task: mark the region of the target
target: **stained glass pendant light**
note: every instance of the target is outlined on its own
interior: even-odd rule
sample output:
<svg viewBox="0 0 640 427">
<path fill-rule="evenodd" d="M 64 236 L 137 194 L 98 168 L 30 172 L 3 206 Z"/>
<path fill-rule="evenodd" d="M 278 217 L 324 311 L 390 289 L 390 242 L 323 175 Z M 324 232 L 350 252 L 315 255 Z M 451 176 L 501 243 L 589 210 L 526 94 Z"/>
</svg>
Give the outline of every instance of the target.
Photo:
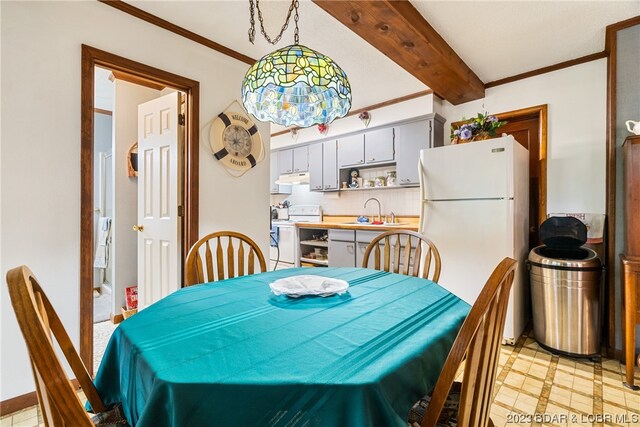
<svg viewBox="0 0 640 427">
<path fill-rule="evenodd" d="M 351 107 L 351 96 L 350 85 L 346 74 L 331 58 L 298 43 L 298 0 L 293 0 L 285 23 L 279 35 L 272 41 L 265 32 L 258 0 L 256 6 L 263 36 L 272 44 L 276 44 L 280 39 L 289 22 L 291 12 L 295 10 L 295 21 L 294 44 L 277 50 L 263 57 L 250 67 L 244 78 L 242 86 L 242 100 L 247 111 L 261 121 L 267 121 L 284 126 L 308 127 L 317 124 L 325 124 L 346 115 Z M 253 13 L 253 0 L 250 0 L 251 24 L 249 39 L 253 42 L 255 31 Z"/>
</svg>

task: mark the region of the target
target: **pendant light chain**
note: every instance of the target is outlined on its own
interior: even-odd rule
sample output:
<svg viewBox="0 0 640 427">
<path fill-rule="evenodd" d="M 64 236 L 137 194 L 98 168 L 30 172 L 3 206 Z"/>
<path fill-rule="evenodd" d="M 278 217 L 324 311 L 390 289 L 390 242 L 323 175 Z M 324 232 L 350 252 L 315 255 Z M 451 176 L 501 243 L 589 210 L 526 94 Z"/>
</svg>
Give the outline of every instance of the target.
<svg viewBox="0 0 640 427">
<path fill-rule="evenodd" d="M 295 10 L 294 19 L 295 26 L 294 35 L 294 44 L 299 44 L 299 30 L 298 26 L 299 16 L 298 12 L 299 0 L 292 0 L 285 22 L 280 31 L 277 37 L 273 40 L 269 37 L 265 30 L 264 26 L 262 13 L 259 4 L 259 0 L 255 0 L 255 7 L 253 0 L 249 0 L 250 8 L 250 28 L 248 32 L 249 40 L 253 45 L 255 38 L 255 19 L 254 17 L 255 11 L 253 10 L 257 9 L 261 32 L 264 37 L 270 44 L 275 45 L 281 40 L 283 34 L 288 27 L 292 12 Z"/>
</svg>

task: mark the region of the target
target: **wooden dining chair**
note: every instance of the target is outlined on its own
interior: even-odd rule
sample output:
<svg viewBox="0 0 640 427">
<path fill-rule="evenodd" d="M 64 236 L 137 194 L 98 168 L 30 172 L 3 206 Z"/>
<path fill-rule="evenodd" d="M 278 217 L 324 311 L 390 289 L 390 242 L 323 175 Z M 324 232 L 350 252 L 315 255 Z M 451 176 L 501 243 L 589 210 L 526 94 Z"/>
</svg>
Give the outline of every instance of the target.
<svg viewBox="0 0 640 427">
<path fill-rule="evenodd" d="M 446 360 L 437 382 L 432 392 L 414 405 L 409 414 L 409 425 L 413 427 L 450 427 L 454 426 L 465 427 L 482 427 L 493 426 L 490 416 L 490 411 L 500 348 L 502 340 L 509 295 L 514 278 L 517 261 L 506 257 L 494 270 L 471 309 L 460 330 Z M 464 370 L 462 383 L 454 382 L 458 368 L 464 359 Z"/>
<path fill-rule="evenodd" d="M 64 426 L 127 425 L 120 406 L 109 408 L 102 401 L 85 366 L 75 349 L 55 310 L 30 269 L 24 265 L 8 271 L 6 278 L 10 297 L 20 329 L 26 343 L 36 387 L 36 392 L 46 426 Z M 53 339 L 57 342 L 95 414 L 88 414 L 68 377 L 54 347 Z"/>
<path fill-rule="evenodd" d="M 439 279 L 441 267 L 441 258 L 436 246 L 428 239 L 419 233 L 407 230 L 392 230 L 381 234 L 371 241 L 364 254 L 362 267 L 366 268 L 370 265 L 369 258 L 373 254 L 374 269 L 386 271 L 430 279 L 436 283 Z"/>
<path fill-rule="evenodd" d="M 266 272 L 266 264 L 265 259 L 258 245 L 250 238 L 243 234 L 231 231 L 221 231 L 206 235 L 197 241 L 192 247 L 186 257 L 184 274 L 185 278 L 185 286 L 221 280 L 255 273 L 255 259 L 258 260 L 260 272 Z M 246 243 L 248 251 L 244 251 Z"/>
</svg>

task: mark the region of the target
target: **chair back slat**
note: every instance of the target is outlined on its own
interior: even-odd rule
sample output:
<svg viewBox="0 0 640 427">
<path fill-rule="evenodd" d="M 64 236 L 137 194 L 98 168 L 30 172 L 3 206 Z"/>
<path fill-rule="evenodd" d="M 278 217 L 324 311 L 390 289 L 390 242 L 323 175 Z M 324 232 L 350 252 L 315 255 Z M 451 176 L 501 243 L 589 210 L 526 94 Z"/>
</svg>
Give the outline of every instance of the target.
<svg viewBox="0 0 640 427">
<path fill-rule="evenodd" d="M 235 267 L 234 254 L 233 239 L 229 237 L 228 241 L 227 254 L 227 264 L 228 276 L 229 278 L 233 278 L 235 277 L 235 273 L 234 268 Z"/>
<path fill-rule="evenodd" d="M 245 272 L 244 264 L 245 260 L 244 251 L 244 247 L 242 243 L 242 241 L 239 242 L 238 255 L 238 276 L 244 276 Z"/>
<path fill-rule="evenodd" d="M 243 276 L 247 274 L 254 274 L 259 266 L 261 272 L 267 272 L 265 259 L 260 249 L 254 241 L 243 234 L 231 231 L 223 231 L 205 235 L 193 245 L 186 257 L 184 270 L 185 286 Z M 205 251 L 205 256 L 209 256 L 207 264 L 211 266 L 206 277 L 198 272 L 198 260 L 200 251 Z M 210 250 L 215 244 L 215 251 Z"/>
<path fill-rule="evenodd" d="M 28 267 L 23 266 L 8 270 L 6 278 L 12 305 L 27 347 L 36 385 L 36 390 L 46 424 L 50 426 L 93 426 L 92 422 L 69 379 L 56 351 L 53 341 L 58 345 L 73 373 L 82 388 L 94 411 L 101 412 L 105 411 L 106 407 L 99 396 L 86 367 L 73 346 L 72 342 L 46 295 Z"/>
<path fill-rule="evenodd" d="M 213 256 L 209 242 L 208 240 L 205 245 L 205 256 L 206 260 L 207 274 L 206 278 L 202 275 L 200 277 L 201 280 L 204 280 L 209 277 L 212 281 L 214 276 L 214 271 Z"/>
<path fill-rule="evenodd" d="M 199 254 L 196 254 L 196 255 L 193 261 L 194 267 L 194 274 L 197 278 L 197 280 L 201 280 L 204 281 L 204 275 L 202 259 Z"/>
<path fill-rule="evenodd" d="M 404 258 L 404 269 L 402 273 L 402 274 L 407 275 L 409 275 L 411 260 L 412 249 L 411 242 L 411 237 L 409 237 L 405 245 Z M 418 242 L 418 245 L 420 245 L 420 242 Z"/>
<path fill-rule="evenodd" d="M 458 368 L 464 358 L 464 373 L 457 420 L 458 425 L 463 426 L 486 427 L 492 425 L 489 418 L 501 342 L 503 334 L 510 291 L 518 262 L 510 258 L 505 258 L 493 271 L 465 320 L 451 349 L 431 396 L 430 402 L 422 422 L 422 427 L 431 427 L 435 425 L 444 405 L 445 400 L 456 376 Z"/>
<path fill-rule="evenodd" d="M 248 274 L 254 274 L 255 267 L 255 263 L 254 259 L 255 255 L 255 251 L 253 247 L 251 245 L 248 257 Z"/>
<path fill-rule="evenodd" d="M 397 235 L 396 244 L 395 242 L 393 253 L 394 253 L 393 258 L 393 264 L 394 262 L 393 271 L 395 273 L 399 273 L 400 256 L 401 252 L 401 248 L 400 235 Z"/>
<path fill-rule="evenodd" d="M 389 237 L 388 236 L 383 240 L 385 240 L 384 247 L 384 259 L 383 270 L 388 271 L 389 271 L 390 266 L 391 262 L 391 246 Z M 363 267 L 365 265 L 364 261 L 363 263 Z M 365 253 L 365 258 L 366 256 L 366 251 Z"/>
<path fill-rule="evenodd" d="M 425 263 L 421 277 L 420 275 L 420 270 L 422 262 L 421 256 L 423 243 L 419 240 L 418 240 L 414 255 L 413 268 L 411 275 L 415 277 L 419 277 L 426 278 L 428 275 L 429 266 L 429 262 Z"/>
<path fill-rule="evenodd" d="M 225 275 L 224 262 L 222 245 L 221 240 L 221 239 L 218 235 L 217 240 L 217 247 L 216 251 L 217 267 L 217 280 L 223 280 L 226 278 Z"/>
<path fill-rule="evenodd" d="M 369 257 L 374 255 L 375 269 L 425 278 L 437 282 L 440 274 L 440 256 L 437 249 L 433 243 L 421 234 L 410 230 L 393 230 L 381 234 L 374 238 L 365 250 L 362 266 L 366 268 L 369 264 Z M 384 254 L 384 261 L 382 267 L 378 259 L 382 245 Z M 406 237 L 406 244 L 402 244 Z M 401 265 L 403 266 L 400 272 Z"/>
</svg>

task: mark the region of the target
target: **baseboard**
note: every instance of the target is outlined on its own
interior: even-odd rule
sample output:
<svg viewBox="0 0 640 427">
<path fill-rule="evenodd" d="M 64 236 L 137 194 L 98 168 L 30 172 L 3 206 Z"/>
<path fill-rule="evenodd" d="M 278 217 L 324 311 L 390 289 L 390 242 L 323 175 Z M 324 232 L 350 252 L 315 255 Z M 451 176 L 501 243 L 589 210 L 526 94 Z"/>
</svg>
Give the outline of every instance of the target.
<svg viewBox="0 0 640 427">
<path fill-rule="evenodd" d="M 38 403 L 37 399 L 37 395 L 35 391 L 29 393 L 9 399 L 0 402 L 0 416 L 4 416 L 35 405 Z"/>
<path fill-rule="evenodd" d="M 0 402 L 0 416 L 4 416 L 38 404 L 37 394 L 35 391 L 28 393 L 5 400 Z M 78 381 L 74 379 L 70 381 L 77 391 L 80 387 Z"/>
<path fill-rule="evenodd" d="M 122 314 L 116 314 L 118 315 L 110 314 L 110 319 L 113 324 L 118 324 L 124 320 L 124 318 Z"/>
</svg>

